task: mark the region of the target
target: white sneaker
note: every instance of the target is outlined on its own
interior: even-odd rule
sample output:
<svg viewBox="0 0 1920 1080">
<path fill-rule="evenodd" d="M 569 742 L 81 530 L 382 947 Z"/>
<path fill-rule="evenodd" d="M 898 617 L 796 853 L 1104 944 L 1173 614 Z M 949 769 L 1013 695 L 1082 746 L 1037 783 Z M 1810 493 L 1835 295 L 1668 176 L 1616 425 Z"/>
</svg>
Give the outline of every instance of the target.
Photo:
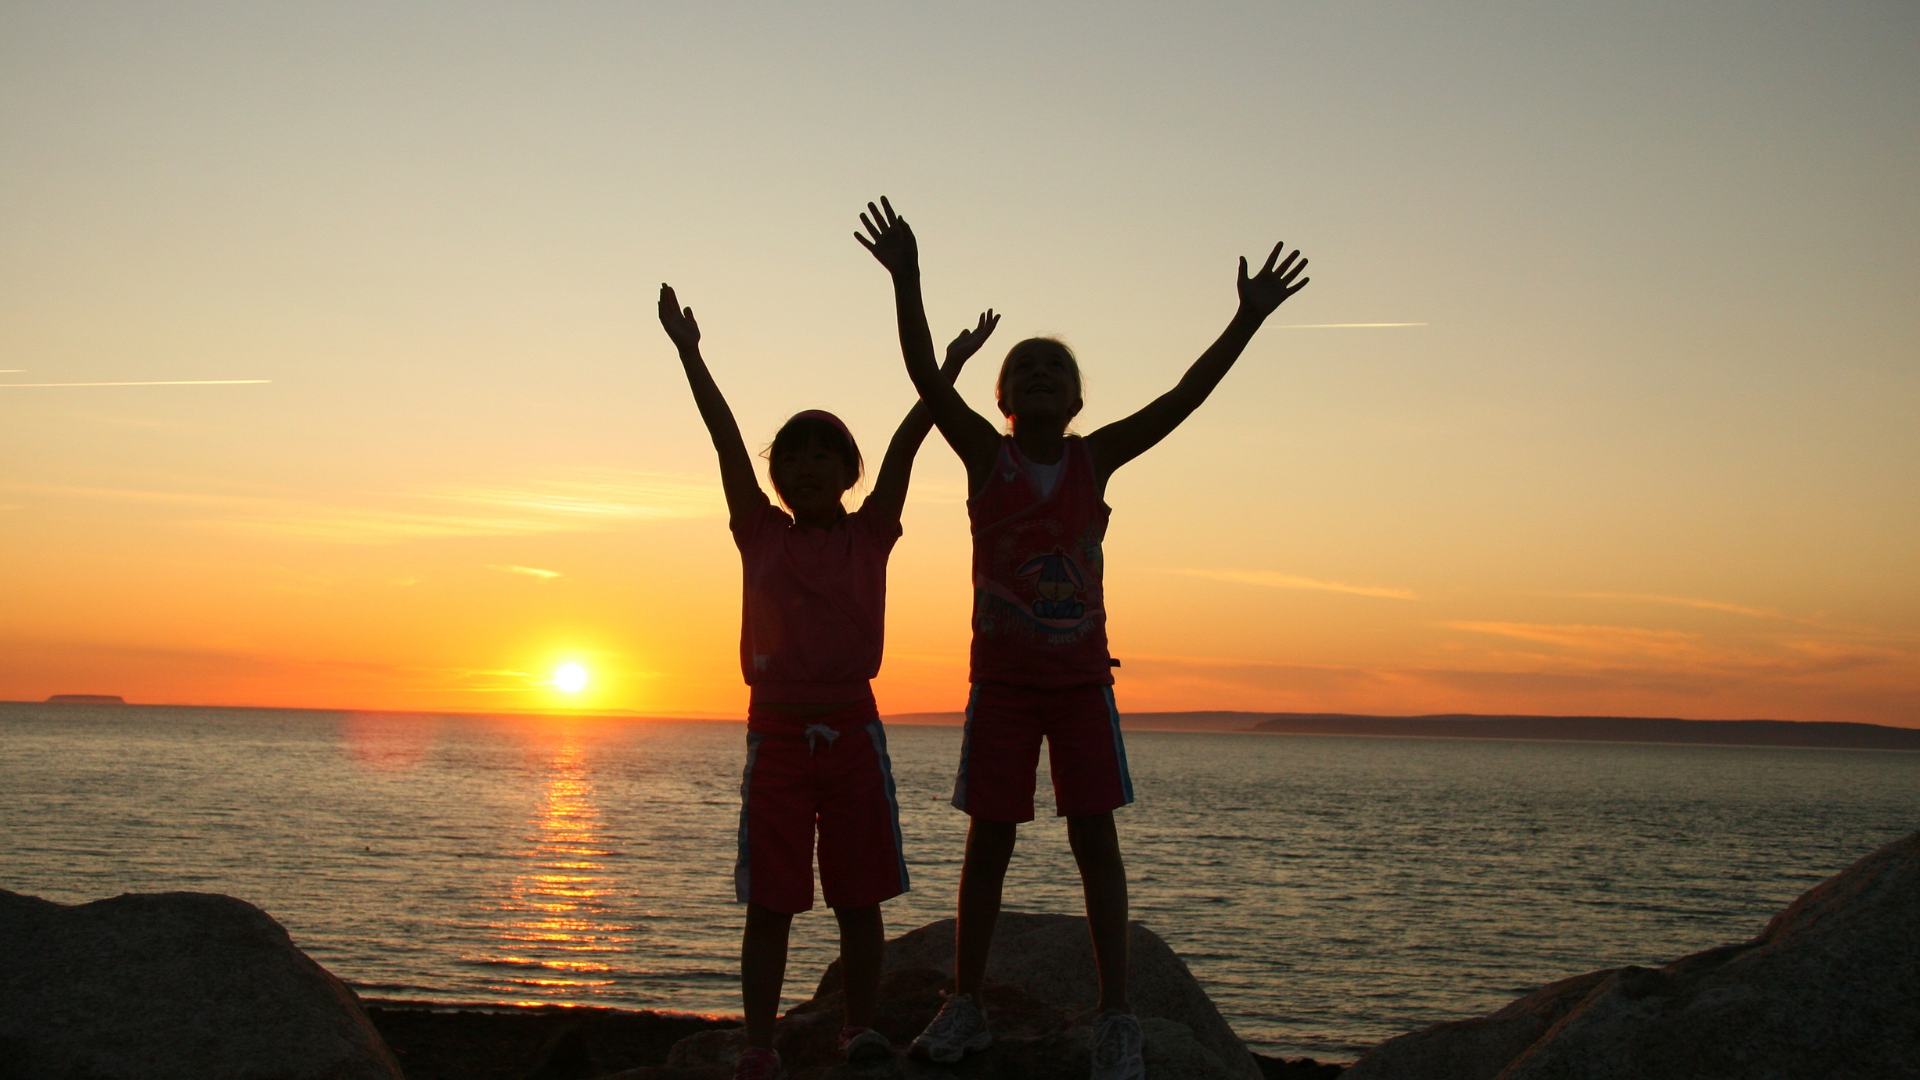
<svg viewBox="0 0 1920 1080">
<path fill-rule="evenodd" d="M 910 1052 L 917 1057 L 939 1063 L 959 1062 L 966 1054 L 986 1049 L 993 1042 L 984 1014 L 971 995 L 954 993 L 947 996 L 939 1013 L 912 1042 Z"/>
<path fill-rule="evenodd" d="M 1137 1018 L 1131 1013 L 1109 1011 L 1098 1015 L 1091 1037 L 1091 1080 L 1144 1080 L 1146 1074 L 1144 1064 L 1144 1036 Z"/>
</svg>

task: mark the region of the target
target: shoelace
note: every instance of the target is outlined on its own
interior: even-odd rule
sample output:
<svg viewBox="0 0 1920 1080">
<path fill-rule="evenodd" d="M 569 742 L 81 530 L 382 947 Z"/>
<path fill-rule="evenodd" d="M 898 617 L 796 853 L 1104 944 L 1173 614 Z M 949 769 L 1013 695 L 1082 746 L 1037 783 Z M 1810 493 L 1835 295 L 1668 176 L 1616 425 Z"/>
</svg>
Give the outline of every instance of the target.
<svg viewBox="0 0 1920 1080">
<path fill-rule="evenodd" d="M 840 734 L 835 728 L 823 723 L 815 723 L 806 727 L 804 731 L 808 746 L 810 756 L 815 752 L 817 738 L 825 738 L 829 751 Z"/>
</svg>

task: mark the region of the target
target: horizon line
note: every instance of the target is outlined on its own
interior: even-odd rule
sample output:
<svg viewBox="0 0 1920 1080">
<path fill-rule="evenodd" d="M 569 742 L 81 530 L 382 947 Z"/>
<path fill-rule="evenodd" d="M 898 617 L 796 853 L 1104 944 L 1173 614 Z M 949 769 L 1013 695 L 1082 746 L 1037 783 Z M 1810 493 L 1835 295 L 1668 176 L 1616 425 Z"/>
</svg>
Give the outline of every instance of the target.
<svg viewBox="0 0 1920 1080">
<path fill-rule="evenodd" d="M 745 714 L 689 711 L 665 713 L 612 709 L 508 709 L 482 710 L 218 704 L 211 703 L 120 701 L 116 702 L 54 701 L 54 697 L 115 697 L 119 695 L 53 695 L 41 700 L 0 699 L 0 705 L 68 705 L 135 708 L 208 709 L 460 717 L 537 717 L 559 719 L 629 719 L 701 722 L 743 722 Z M 1855 720 L 1789 720 L 1761 717 L 1692 717 L 1589 713 L 1440 712 L 1384 713 L 1242 709 L 1161 709 L 1127 711 L 1126 717 L 1213 716 L 1240 716 L 1264 718 L 1309 717 L 1335 719 L 1376 719 L 1409 720 L 1465 718 L 1478 719 L 1573 719 L 1650 720 L 1705 724 L 1758 723 L 1804 725 L 1841 725 L 1874 727 L 1897 731 L 1920 731 L 1920 727 Z M 916 718 L 950 717 L 963 720 L 964 710 L 915 710 L 881 714 L 882 719 L 906 721 Z"/>
</svg>

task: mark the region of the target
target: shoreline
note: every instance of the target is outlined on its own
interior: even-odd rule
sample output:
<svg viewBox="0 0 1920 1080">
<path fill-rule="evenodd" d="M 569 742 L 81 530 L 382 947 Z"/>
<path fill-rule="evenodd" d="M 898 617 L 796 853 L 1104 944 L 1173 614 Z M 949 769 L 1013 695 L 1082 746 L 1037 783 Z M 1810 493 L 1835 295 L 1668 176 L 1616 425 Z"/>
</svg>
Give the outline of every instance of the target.
<svg viewBox="0 0 1920 1080">
<path fill-rule="evenodd" d="M 638 1067 L 664 1065 L 673 1044 L 700 1031 L 741 1027 L 741 1017 L 665 1010 L 634 1010 L 599 1006 L 548 1004 L 439 1003 L 413 1000 L 360 997 L 361 1006 L 411 1080 L 523 1080 L 528 1077 L 566 1077 L 604 1075 Z M 1281 1059 L 1249 1050 L 1267 1080 L 1333 1080 L 1349 1063 L 1323 1063 L 1311 1058 Z"/>
</svg>

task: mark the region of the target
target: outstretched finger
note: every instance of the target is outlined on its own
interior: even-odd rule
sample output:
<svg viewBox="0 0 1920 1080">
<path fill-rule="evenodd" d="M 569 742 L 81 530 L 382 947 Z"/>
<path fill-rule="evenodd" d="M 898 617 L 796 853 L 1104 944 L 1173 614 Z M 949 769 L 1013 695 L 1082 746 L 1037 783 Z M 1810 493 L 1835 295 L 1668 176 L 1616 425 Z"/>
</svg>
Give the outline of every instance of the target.
<svg viewBox="0 0 1920 1080">
<path fill-rule="evenodd" d="M 864 235 L 857 231 L 853 235 L 858 242 L 870 252 L 874 252 L 874 244 Z"/>
<path fill-rule="evenodd" d="M 1263 266 L 1262 273 L 1269 273 L 1274 270 L 1276 262 L 1284 247 L 1284 240 L 1275 245 L 1274 249 L 1270 253 Z"/>
<path fill-rule="evenodd" d="M 1238 281 L 1244 286 L 1249 281 L 1248 264 L 1245 256 L 1240 256 L 1238 264 Z"/>
<path fill-rule="evenodd" d="M 885 218 L 875 203 L 869 201 L 867 205 L 871 220 L 869 227 L 873 229 L 877 239 L 887 223 Z M 867 215 L 863 215 L 863 221 L 868 220 Z"/>
<path fill-rule="evenodd" d="M 887 197 L 883 195 L 881 198 L 881 204 L 884 210 L 888 223 L 891 224 L 897 220 L 898 216 L 891 206 Z"/>
</svg>

